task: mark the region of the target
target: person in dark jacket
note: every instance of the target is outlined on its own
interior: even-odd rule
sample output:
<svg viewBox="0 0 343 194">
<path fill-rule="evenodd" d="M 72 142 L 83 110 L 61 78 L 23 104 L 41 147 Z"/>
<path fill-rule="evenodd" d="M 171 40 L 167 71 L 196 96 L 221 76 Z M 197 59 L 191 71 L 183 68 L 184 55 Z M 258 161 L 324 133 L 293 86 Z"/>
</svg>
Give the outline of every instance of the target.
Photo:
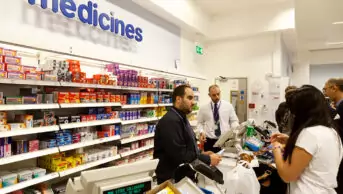
<svg viewBox="0 0 343 194">
<path fill-rule="evenodd" d="M 176 178 L 176 174 L 181 164 L 185 164 L 190 163 L 196 159 L 200 160 L 208 165 L 216 166 L 221 160 L 220 156 L 211 152 L 202 152 L 198 149 L 194 132 L 190 125 L 186 115 L 192 112 L 192 108 L 194 105 L 194 93 L 190 86 L 186 85 L 181 85 L 174 89 L 172 97 L 173 102 L 173 106 L 163 117 L 157 124 L 154 139 L 154 153 L 153 155 L 154 159 L 160 159 L 156 171 L 157 183 L 160 184 L 167 180 L 174 179 L 182 179 L 180 177 Z M 194 172 L 182 172 L 187 176 L 194 179 Z"/>
<path fill-rule="evenodd" d="M 325 96 L 329 97 L 333 104 L 330 108 L 333 113 L 335 108 L 335 114 L 332 114 L 332 116 L 336 122 L 339 130 L 340 128 L 341 139 L 343 139 L 343 79 L 341 78 L 332 78 L 327 81 L 323 89 L 323 94 L 324 92 Z M 338 187 L 335 191 L 339 194 L 343 194 L 343 162 L 341 162 L 341 163 L 337 179 L 338 183 Z"/>
<path fill-rule="evenodd" d="M 289 124 L 292 122 L 289 122 L 291 118 L 291 115 L 289 109 L 286 104 L 286 102 L 283 102 L 279 104 L 278 108 L 275 113 L 275 118 L 280 132 L 283 133 L 287 134 L 289 135 L 291 130 Z M 285 97 L 291 91 L 295 90 L 298 87 L 294 86 L 288 86 L 285 90 Z"/>
</svg>

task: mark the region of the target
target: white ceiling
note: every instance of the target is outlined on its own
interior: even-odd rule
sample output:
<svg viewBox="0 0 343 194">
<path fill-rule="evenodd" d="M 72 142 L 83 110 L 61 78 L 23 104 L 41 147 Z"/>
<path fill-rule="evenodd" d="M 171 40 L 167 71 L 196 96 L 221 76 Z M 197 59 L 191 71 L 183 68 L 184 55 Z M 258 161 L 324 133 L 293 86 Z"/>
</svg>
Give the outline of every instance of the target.
<svg viewBox="0 0 343 194">
<path fill-rule="evenodd" d="M 336 22 L 343 21 L 343 14 L 342 10 L 343 6 L 343 0 L 299 0 L 295 2 L 296 28 L 298 39 L 300 46 L 306 49 L 314 50 L 318 49 L 339 48 L 343 47 L 343 23 L 339 25 L 334 25 L 331 23 Z M 332 42 L 342 42 L 342 44 L 336 45 L 326 44 Z"/>
<path fill-rule="evenodd" d="M 244 9 L 248 9 L 252 7 L 261 6 L 266 6 L 277 3 L 283 2 L 289 0 L 195 0 L 196 4 L 205 12 L 209 15 L 213 16 L 216 15 L 226 15 L 232 13 L 230 12 L 238 11 Z"/>
</svg>

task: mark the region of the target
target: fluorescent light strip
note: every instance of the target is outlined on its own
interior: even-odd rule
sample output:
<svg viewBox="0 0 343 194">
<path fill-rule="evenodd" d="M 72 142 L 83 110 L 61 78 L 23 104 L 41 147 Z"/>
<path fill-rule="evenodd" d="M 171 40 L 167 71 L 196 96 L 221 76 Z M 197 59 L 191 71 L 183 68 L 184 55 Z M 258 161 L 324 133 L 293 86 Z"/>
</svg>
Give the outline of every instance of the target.
<svg viewBox="0 0 343 194">
<path fill-rule="evenodd" d="M 343 42 L 328 42 L 325 44 L 330 45 L 339 45 L 343 44 Z"/>
<path fill-rule="evenodd" d="M 333 22 L 332 24 L 334 25 L 338 25 L 343 24 L 343 21 L 339 21 L 337 22 Z"/>
</svg>

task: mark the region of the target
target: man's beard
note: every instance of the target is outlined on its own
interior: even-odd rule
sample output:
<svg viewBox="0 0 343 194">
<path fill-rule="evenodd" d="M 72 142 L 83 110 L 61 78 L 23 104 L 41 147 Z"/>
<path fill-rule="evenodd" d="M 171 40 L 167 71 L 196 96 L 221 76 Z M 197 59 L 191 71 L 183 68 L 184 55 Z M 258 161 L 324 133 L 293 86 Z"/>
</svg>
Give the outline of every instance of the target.
<svg viewBox="0 0 343 194">
<path fill-rule="evenodd" d="M 182 104 L 181 107 L 181 111 L 186 114 L 189 114 L 193 111 L 189 110 L 189 109 L 185 104 Z"/>
</svg>

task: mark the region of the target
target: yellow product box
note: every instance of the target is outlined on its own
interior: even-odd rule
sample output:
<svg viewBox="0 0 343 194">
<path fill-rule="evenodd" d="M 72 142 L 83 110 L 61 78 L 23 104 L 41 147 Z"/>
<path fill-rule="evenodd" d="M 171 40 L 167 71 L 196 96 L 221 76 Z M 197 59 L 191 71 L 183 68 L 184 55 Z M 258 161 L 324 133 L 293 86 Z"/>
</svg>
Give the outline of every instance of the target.
<svg viewBox="0 0 343 194">
<path fill-rule="evenodd" d="M 74 154 L 74 158 L 80 162 L 80 164 L 83 164 L 85 161 L 85 155 L 83 154 Z"/>
<path fill-rule="evenodd" d="M 62 161 L 53 165 L 51 165 L 51 170 L 55 172 L 60 172 L 68 169 L 68 162 L 64 161 Z"/>
</svg>

